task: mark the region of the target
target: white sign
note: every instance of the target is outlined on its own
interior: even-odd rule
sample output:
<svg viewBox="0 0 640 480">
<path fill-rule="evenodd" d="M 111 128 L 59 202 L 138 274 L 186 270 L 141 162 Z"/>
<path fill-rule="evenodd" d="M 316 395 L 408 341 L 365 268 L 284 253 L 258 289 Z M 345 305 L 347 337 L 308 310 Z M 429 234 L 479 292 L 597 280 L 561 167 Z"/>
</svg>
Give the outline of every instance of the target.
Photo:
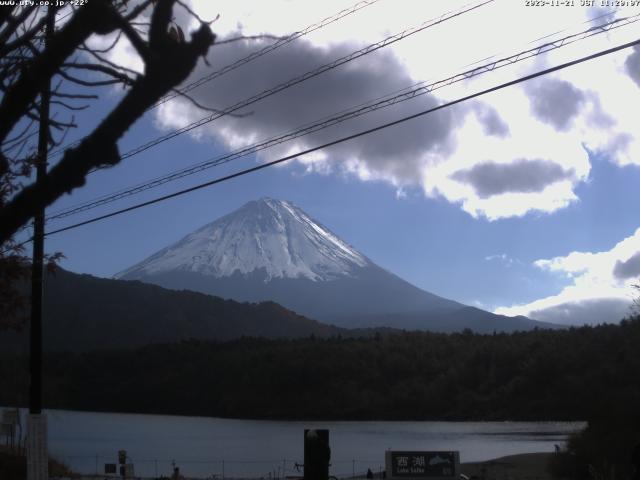
<svg viewBox="0 0 640 480">
<path fill-rule="evenodd" d="M 385 463 L 387 475 L 392 480 L 406 479 L 433 480 L 437 479 L 442 480 L 448 478 L 457 479 L 460 474 L 459 451 L 392 451 L 390 450 L 385 452 Z"/>
</svg>

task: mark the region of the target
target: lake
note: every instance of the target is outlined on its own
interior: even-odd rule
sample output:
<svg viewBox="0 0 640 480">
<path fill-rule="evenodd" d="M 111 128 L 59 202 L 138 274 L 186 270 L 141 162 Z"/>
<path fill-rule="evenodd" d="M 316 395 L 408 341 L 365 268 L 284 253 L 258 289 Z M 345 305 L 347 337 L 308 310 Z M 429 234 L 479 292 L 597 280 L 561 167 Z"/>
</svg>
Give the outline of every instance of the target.
<svg viewBox="0 0 640 480">
<path fill-rule="evenodd" d="M 135 474 L 145 476 L 170 475 L 173 460 L 184 475 L 202 477 L 214 475 L 220 478 L 249 476 L 271 478 L 297 474 L 295 463 L 303 463 L 303 432 L 305 428 L 326 428 L 330 430 L 331 474 L 341 476 L 364 473 L 370 467 L 375 473 L 384 469 L 384 450 L 459 450 L 461 462 L 485 460 L 506 455 L 531 452 L 553 452 L 555 444 L 563 444 L 569 434 L 585 427 L 584 422 L 436 422 L 378 421 L 362 422 L 268 421 L 156 415 L 125 414 L 48 410 L 50 454 L 82 473 L 104 472 L 104 463 L 117 463 L 117 451 L 124 448 L 135 467 Z"/>
</svg>

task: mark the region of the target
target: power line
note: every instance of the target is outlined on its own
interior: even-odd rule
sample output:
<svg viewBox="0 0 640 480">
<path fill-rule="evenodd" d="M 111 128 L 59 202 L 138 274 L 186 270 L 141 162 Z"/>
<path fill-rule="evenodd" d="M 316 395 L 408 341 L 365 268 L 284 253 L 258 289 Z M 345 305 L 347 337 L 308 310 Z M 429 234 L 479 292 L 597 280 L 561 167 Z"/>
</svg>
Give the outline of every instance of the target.
<svg viewBox="0 0 640 480">
<path fill-rule="evenodd" d="M 285 157 L 228 175 L 185 189 L 100 216 L 46 233 L 46 237 L 52 235 L 73 229 L 109 218 L 176 197 L 210 186 L 258 171 L 277 164 L 326 148 L 358 138 L 446 108 L 526 81 L 622 50 L 640 44 L 640 39 L 614 47 L 528 75 L 498 85 L 457 99 L 423 111 L 350 135 L 341 138 L 316 147 L 310 148 Z"/>
<path fill-rule="evenodd" d="M 603 13 L 597 16 L 584 21 L 579 23 L 581 25 L 589 23 L 594 23 L 595 21 L 605 17 L 614 16 L 620 9 L 619 8 Z M 541 41 L 567 31 L 569 29 L 565 28 L 565 29 L 560 30 L 550 34 L 544 35 L 544 36 L 532 41 L 533 42 Z"/>
<path fill-rule="evenodd" d="M 391 94 L 330 116 L 316 122 L 305 125 L 281 135 L 208 160 L 149 181 L 54 213 L 48 217 L 49 221 L 66 217 L 101 206 L 184 177 L 263 150 L 271 147 L 324 129 L 371 112 L 413 99 L 449 85 L 513 64 L 599 34 L 640 21 L 640 14 L 620 19 L 567 36 L 494 61 L 432 83 L 421 82 L 401 90 L 396 94 Z"/>
<path fill-rule="evenodd" d="M 122 160 L 131 157 L 162 143 L 213 121 L 224 116 L 251 105 L 270 96 L 301 83 L 363 56 L 378 50 L 436 25 L 474 10 L 495 1 L 496 0 L 485 0 L 479 3 L 464 6 L 459 10 L 448 12 L 435 19 L 428 20 L 415 27 L 410 28 L 335 60 L 271 88 L 263 91 L 209 116 L 205 117 L 186 126 L 168 133 L 128 151 L 121 155 Z"/>
<path fill-rule="evenodd" d="M 271 139 L 201 163 L 155 179 L 149 182 L 138 185 L 62 211 L 51 216 L 50 220 L 62 218 L 106 204 L 169 182 L 262 150 L 269 147 L 312 133 L 367 113 L 426 94 L 440 88 L 532 57 L 575 42 L 640 20 L 640 14 L 633 17 L 617 20 L 534 48 L 496 61 L 433 83 L 425 86 L 420 86 L 423 82 L 402 90 L 400 94 L 372 104 L 367 104 L 363 107 L 340 114 Z"/>
<path fill-rule="evenodd" d="M 276 42 L 246 56 L 232 63 L 189 84 L 178 90 L 182 94 L 186 93 L 235 69 L 285 45 L 297 39 L 314 31 L 336 22 L 342 18 L 376 3 L 381 0 L 365 0 L 357 3 L 350 7 L 307 27 L 284 38 L 280 39 Z M 178 94 L 168 94 L 150 108 L 154 108 L 180 95 Z"/>
<path fill-rule="evenodd" d="M 528 42 L 527 45 L 534 44 L 546 40 L 548 44 L 550 41 L 549 39 L 555 36 L 566 32 L 573 27 L 568 27 L 563 29 L 543 36 Z M 595 23 L 595 21 L 605 17 L 607 17 L 617 12 L 619 10 L 617 9 L 610 12 L 605 13 L 577 24 L 577 26 L 581 26 L 585 24 L 591 24 Z M 503 52 L 499 52 L 495 54 L 476 61 L 468 64 L 462 68 L 471 67 L 480 63 L 485 62 L 504 54 Z M 606 24 L 614 23 L 618 20 L 614 19 Z"/>
<path fill-rule="evenodd" d="M 189 84 L 178 90 L 179 94 L 170 94 L 165 96 L 147 110 L 150 110 L 168 101 L 194 89 L 205 83 L 211 81 L 232 71 L 297 39 L 319 29 L 336 22 L 345 17 L 374 4 L 381 0 L 363 0 L 341 11 L 305 28 L 277 41 L 238 60 Z M 79 144 L 85 138 L 81 138 L 53 151 L 51 155 L 56 155 L 63 152 L 67 149 Z"/>
</svg>

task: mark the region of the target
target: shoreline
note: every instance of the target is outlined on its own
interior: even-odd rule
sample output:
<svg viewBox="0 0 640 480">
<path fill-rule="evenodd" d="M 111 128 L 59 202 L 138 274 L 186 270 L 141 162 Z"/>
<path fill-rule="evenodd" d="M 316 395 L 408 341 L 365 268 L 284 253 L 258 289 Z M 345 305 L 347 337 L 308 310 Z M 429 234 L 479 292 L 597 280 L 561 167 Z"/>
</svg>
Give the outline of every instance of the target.
<svg viewBox="0 0 640 480">
<path fill-rule="evenodd" d="M 542 452 L 540 453 L 529 453 L 510 455 L 489 460 L 477 462 L 466 462 L 461 464 L 461 473 L 470 478 L 488 479 L 508 478 L 512 480 L 523 480 L 527 479 L 546 480 L 552 480 L 554 477 L 548 472 L 547 467 L 550 460 L 556 453 Z"/>
<path fill-rule="evenodd" d="M 465 462 L 460 464 L 460 473 L 470 479 L 487 480 L 499 479 L 522 480 L 555 480 L 553 476 L 549 473 L 547 467 L 550 460 L 556 453 L 539 452 L 537 453 L 527 453 L 505 456 L 478 462 Z M 10 469 L 4 472 L 11 478 L 11 474 L 17 475 L 16 479 L 27 465 L 25 464 L 20 465 L 20 453 L 11 452 L 0 446 L 0 457 L 8 464 L 4 467 Z M 104 478 L 104 475 L 86 474 L 75 472 L 55 458 L 50 457 L 50 466 L 56 474 L 65 478 L 92 479 L 97 477 Z M 366 476 L 357 476 L 355 477 L 344 477 L 344 479 L 359 480 Z M 13 462 L 6 462 L 12 458 L 16 460 Z M 373 478 L 381 478 L 376 474 Z M 236 477 L 227 477 L 232 480 Z"/>
<path fill-rule="evenodd" d="M 349 423 L 354 422 L 363 423 L 386 422 L 390 423 L 413 422 L 446 423 L 485 423 L 506 424 L 510 423 L 581 424 L 587 425 L 587 420 L 580 418 L 575 419 L 571 417 L 543 418 L 519 417 L 422 417 L 384 416 L 373 418 L 336 417 L 280 416 L 228 416 L 156 411 L 138 411 L 131 409 L 118 410 L 114 409 L 96 409 L 77 407 L 44 406 L 42 412 L 118 415 L 144 416 L 190 418 L 237 421 L 280 422 L 302 422 L 317 423 L 321 422 L 334 423 Z M 28 404 L 22 406 L 0 404 L 0 412 L 5 409 L 18 409 L 27 414 L 29 409 Z"/>
</svg>

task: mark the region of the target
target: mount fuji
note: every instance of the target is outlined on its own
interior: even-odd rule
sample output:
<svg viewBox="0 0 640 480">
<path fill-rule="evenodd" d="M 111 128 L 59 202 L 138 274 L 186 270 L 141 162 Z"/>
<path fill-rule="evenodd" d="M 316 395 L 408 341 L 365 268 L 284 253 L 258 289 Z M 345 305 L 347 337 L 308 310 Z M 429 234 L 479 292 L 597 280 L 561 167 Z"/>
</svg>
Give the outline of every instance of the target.
<svg viewBox="0 0 640 480">
<path fill-rule="evenodd" d="M 176 243 L 161 250 L 115 277 L 124 280 L 138 280 L 171 289 L 196 291 L 239 301 L 273 301 L 310 318 L 347 328 L 366 327 L 386 327 L 440 331 L 455 331 L 467 328 L 480 332 L 525 330 L 554 326 L 522 317 L 503 317 L 446 299 L 420 289 L 382 268 L 290 202 L 265 198 L 245 204 L 237 210 L 193 232 Z"/>
</svg>

